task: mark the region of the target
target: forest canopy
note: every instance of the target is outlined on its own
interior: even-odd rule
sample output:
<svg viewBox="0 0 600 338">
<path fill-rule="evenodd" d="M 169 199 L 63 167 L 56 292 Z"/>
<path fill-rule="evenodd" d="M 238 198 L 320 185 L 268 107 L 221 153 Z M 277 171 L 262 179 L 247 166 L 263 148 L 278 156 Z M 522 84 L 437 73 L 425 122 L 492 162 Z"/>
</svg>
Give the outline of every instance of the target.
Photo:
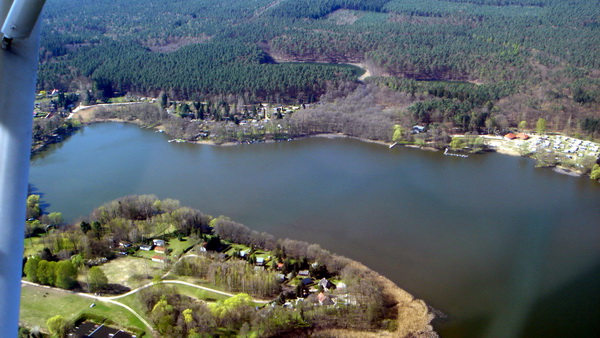
<svg viewBox="0 0 600 338">
<path fill-rule="evenodd" d="M 362 63 L 372 75 L 367 81 L 415 96 L 413 102 L 423 102 L 431 114 L 455 107 L 447 120 L 463 130 L 470 122 L 464 116 L 482 113 L 508 120 L 512 126 L 526 119 L 531 126 L 540 117 L 548 119 L 550 129 L 598 132 L 589 121 L 581 128 L 583 119 L 598 119 L 600 100 L 600 41 L 599 26 L 600 8 L 594 1 L 528 0 L 351 0 L 215 1 L 179 1 L 101 0 L 83 3 L 75 0 L 50 0 L 45 9 L 37 89 L 72 91 L 95 91 L 99 99 L 126 93 L 153 95 L 165 90 L 171 99 L 198 100 L 234 95 L 251 102 L 312 103 L 329 90 L 349 82 L 358 82 L 359 69 L 340 63 Z M 427 123 L 425 118 L 415 122 Z"/>
</svg>

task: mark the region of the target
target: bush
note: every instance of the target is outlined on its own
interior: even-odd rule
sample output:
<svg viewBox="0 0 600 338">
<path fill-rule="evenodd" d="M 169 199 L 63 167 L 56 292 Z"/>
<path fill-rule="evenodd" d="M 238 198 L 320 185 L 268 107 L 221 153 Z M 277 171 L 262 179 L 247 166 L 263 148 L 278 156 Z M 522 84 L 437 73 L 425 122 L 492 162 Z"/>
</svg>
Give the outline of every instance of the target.
<svg viewBox="0 0 600 338">
<path fill-rule="evenodd" d="M 594 164 L 594 165 L 591 172 L 590 177 L 593 180 L 600 180 L 600 165 L 598 164 Z"/>
</svg>

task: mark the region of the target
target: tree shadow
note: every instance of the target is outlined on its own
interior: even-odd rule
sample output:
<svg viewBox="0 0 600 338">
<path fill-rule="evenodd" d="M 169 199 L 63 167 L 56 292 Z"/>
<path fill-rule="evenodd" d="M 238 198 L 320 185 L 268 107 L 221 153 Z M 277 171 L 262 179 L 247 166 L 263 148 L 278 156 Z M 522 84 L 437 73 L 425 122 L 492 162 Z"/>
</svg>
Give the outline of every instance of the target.
<svg viewBox="0 0 600 338">
<path fill-rule="evenodd" d="M 40 190 L 37 186 L 31 183 L 29 183 L 28 188 L 28 195 L 34 194 L 40 196 L 40 202 L 39 204 L 42 211 L 42 214 L 47 214 L 46 210 L 50 208 L 52 204 L 44 200 L 45 193 Z"/>
</svg>

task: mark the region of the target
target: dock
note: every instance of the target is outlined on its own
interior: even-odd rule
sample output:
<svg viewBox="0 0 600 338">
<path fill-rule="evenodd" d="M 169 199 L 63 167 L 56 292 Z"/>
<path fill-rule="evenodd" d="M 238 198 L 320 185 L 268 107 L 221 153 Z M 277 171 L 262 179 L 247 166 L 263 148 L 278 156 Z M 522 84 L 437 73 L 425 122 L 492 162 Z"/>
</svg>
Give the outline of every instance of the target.
<svg viewBox="0 0 600 338">
<path fill-rule="evenodd" d="M 452 156 L 464 158 L 468 158 L 468 155 L 460 154 L 450 153 L 448 152 L 448 148 L 446 148 L 444 154 L 446 156 Z"/>
</svg>

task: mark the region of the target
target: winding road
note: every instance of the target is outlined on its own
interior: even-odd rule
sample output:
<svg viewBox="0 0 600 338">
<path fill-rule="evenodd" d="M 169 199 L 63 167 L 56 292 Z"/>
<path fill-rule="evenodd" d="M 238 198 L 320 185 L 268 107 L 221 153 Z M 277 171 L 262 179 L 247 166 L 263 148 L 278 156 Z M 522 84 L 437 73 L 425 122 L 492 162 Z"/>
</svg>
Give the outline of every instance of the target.
<svg viewBox="0 0 600 338">
<path fill-rule="evenodd" d="M 148 329 L 153 336 L 157 336 L 157 333 L 149 322 L 132 308 L 116 300 L 129 296 L 149 287 L 160 284 L 175 284 L 184 285 L 231 297 L 235 296 L 235 294 L 230 293 L 206 287 L 193 284 L 188 282 L 175 280 L 161 280 L 157 282 L 151 282 L 123 294 L 114 296 L 100 296 L 86 293 L 71 291 L 54 287 L 43 285 L 23 280 L 20 283 L 37 287 L 51 289 L 60 292 L 72 294 L 79 296 L 113 304 L 124 308 L 136 316 Z M 271 301 L 265 300 L 260 300 L 252 298 L 252 302 L 265 304 Z M 198 256 L 196 255 L 187 255 L 180 257 L 180 259 Z M 162 278 L 165 278 L 170 272 L 169 270 Z"/>
</svg>

